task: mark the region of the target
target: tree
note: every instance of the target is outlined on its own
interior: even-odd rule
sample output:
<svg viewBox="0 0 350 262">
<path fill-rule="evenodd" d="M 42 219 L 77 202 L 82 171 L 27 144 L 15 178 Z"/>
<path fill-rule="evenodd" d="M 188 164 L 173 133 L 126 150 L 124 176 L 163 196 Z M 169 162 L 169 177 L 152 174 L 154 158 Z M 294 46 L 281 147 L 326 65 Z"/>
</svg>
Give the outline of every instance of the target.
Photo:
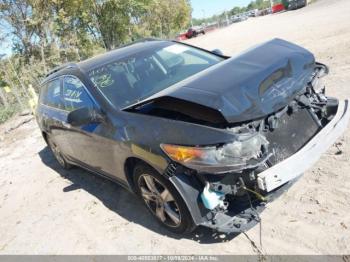
<svg viewBox="0 0 350 262">
<path fill-rule="evenodd" d="M 12 43 L 12 53 L 6 62 L 11 62 L 14 70 L 7 70 L 8 64 L 0 60 L 0 75 L 5 76 L 7 83 L 17 90 L 18 98 L 26 98 L 26 86 L 32 84 L 34 88 L 39 88 L 39 83 L 50 69 L 62 63 L 70 61 L 79 61 L 100 52 L 115 48 L 125 43 L 144 37 L 171 37 L 189 25 L 191 14 L 191 8 L 189 0 L 55 0 L 0 0 L 0 41 Z M 0 115 L 2 110 L 0 105 Z"/>
<path fill-rule="evenodd" d="M 247 9 L 248 10 L 250 10 L 259 9 L 259 10 L 268 8 L 269 6 L 270 8 L 270 2 L 265 0 L 256 0 L 249 3 L 251 4 L 248 4 Z"/>
<path fill-rule="evenodd" d="M 173 35 L 188 26 L 190 21 L 191 13 L 191 6 L 187 0 L 153 0 L 148 8 L 148 12 L 142 18 L 142 25 L 149 29 L 152 36 L 161 37 L 161 38 L 166 37 Z"/>
<path fill-rule="evenodd" d="M 0 20 L 4 23 L 9 26 L 5 36 L 10 37 L 12 41 L 14 50 L 22 55 L 27 59 L 34 54 L 35 50 L 32 42 L 34 38 L 35 28 L 31 22 L 32 11 L 32 7 L 28 1 L 24 0 L 0 0 Z"/>
<path fill-rule="evenodd" d="M 110 0 L 106 1 L 89 0 L 85 1 L 89 9 L 91 16 L 91 26 L 93 27 L 92 32 L 97 32 L 101 39 L 105 48 L 109 50 L 129 41 L 132 39 L 132 35 L 133 29 L 137 24 L 141 16 L 147 11 L 147 7 L 151 0 Z"/>
</svg>

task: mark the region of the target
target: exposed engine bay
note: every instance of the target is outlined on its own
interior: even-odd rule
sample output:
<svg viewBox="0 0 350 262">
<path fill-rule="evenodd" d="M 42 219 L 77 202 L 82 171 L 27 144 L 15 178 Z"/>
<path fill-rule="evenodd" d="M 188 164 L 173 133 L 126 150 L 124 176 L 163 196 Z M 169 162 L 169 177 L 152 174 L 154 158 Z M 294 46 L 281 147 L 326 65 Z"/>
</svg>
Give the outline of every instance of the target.
<svg viewBox="0 0 350 262">
<path fill-rule="evenodd" d="M 235 134 L 241 143 L 235 142 L 223 145 L 217 145 L 219 154 L 225 155 L 226 159 L 232 157 L 232 162 L 239 158 L 239 164 L 230 166 L 232 171 L 223 171 L 213 175 L 202 167 L 197 170 L 195 165 L 185 164 L 188 168 L 195 169 L 199 178 L 205 186 L 200 196 L 205 208 L 210 211 L 205 215 L 207 220 L 204 225 L 226 232 L 237 232 L 245 229 L 249 225 L 259 222 L 258 212 L 264 208 L 265 203 L 278 195 L 289 186 L 282 185 L 270 192 L 263 190 L 259 184 L 258 175 L 291 156 L 297 152 L 331 121 L 337 112 L 338 100 L 325 96 L 325 89 L 320 78 L 328 73 L 328 67 L 318 63 L 315 71 L 306 87 L 286 106 L 277 112 L 264 118 L 226 128 Z"/>
<path fill-rule="evenodd" d="M 321 154 L 326 151 L 345 130 L 350 117 L 347 100 L 342 101 L 325 95 L 325 88 L 322 82 L 322 77 L 329 73 L 327 66 L 316 62 L 313 54 L 303 48 L 280 39 L 274 39 L 249 50 L 236 57 L 230 58 L 145 99 L 123 109 L 124 111 L 153 117 L 164 121 L 162 134 L 170 135 L 160 140 L 160 147 L 171 162 L 164 173 L 182 195 L 190 211 L 195 224 L 210 227 L 222 232 L 242 232 L 259 220 L 259 213 L 267 203 L 284 191 L 320 158 Z"/>
</svg>

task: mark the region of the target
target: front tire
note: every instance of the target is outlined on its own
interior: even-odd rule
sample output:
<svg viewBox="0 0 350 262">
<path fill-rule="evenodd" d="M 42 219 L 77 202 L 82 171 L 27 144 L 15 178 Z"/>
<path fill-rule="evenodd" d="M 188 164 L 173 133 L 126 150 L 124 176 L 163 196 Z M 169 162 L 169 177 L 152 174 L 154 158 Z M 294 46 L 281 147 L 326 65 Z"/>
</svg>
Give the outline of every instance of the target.
<svg viewBox="0 0 350 262">
<path fill-rule="evenodd" d="M 194 230 L 195 226 L 189 211 L 184 201 L 178 192 L 168 179 L 165 178 L 152 168 L 144 164 L 138 164 L 134 170 L 134 180 L 136 192 L 143 200 L 146 206 L 151 213 L 157 220 L 159 223 L 170 231 L 179 234 L 189 233 Z"/>
</svg>

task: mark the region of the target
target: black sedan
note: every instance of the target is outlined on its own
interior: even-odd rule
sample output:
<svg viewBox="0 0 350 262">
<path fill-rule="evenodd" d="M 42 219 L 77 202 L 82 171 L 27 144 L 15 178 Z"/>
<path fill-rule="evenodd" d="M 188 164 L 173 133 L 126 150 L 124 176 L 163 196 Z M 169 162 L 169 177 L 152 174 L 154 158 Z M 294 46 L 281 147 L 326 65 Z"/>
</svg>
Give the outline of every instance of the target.
<svg viewBox="0 0 350 262">
<path fill-rule="evenodd" d="M 329 72 L 327 66 L 316 62 L 313 54 L 303 48 L 280 39 L 273 39 L 232 58 L 185 44 L 172 41 L 148 40 L 138 42 L 75 64 L 64 65 L 52 71 L 43 82 L 36 117 L 43 136 L 61 166 L 67 169 L 74 165 L 79 166 L 117 182 L 140 197 L 157 220 L 171 231 L 178 233 L 188 232 L 200 225 L 212 228 L 222 232 L 242 232 L 259 221 L 259 214 L 269 202 L 284 191 L 327 150 L 344 131 L 349 119 L 348 102 L 325 96 L 325 89 L 321 78 Z"/>
</svg>

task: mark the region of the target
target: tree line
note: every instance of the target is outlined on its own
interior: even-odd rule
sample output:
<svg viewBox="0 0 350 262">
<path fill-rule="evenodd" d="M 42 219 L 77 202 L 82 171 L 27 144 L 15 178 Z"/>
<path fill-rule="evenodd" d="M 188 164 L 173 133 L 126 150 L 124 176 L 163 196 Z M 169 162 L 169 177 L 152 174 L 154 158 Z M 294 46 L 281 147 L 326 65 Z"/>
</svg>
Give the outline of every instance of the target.
<svg viewBox="0 0 350 262">
<path fill-rule="evenodd" d="M 58 65 L 70 61 L 80 61 L 99 53 L 113 49 L 119 46 L 144 37 L 170 38 L 190 24 L 191 14 L 191 6 L 189 0 L 0 0 L 0 41 L 10 43 L 11 52 L 6 58 L 0 53 L 0 114 L 0 122 L 17 109 L 12 105 L 20 105 L 19 99 L 25 100 L 27 90 L 23 90 L 30 84 L 37 89 L 40 82 L 47 72 Z"/>
<path fill-rule="evenodd" d="M 270 7 L 270 1 L 268 0 L 252 0 L 247 6 L 239 7 L 234 7 L 230 10 L 223 12 L 220 14 L 214 15 L 210 17 L 206 18 L 198 19 L 193 19 L 192 21 L 193 25 L 200 25 L 215 22 L 226 22 L 226 15 L 229 17 L 243 13 L 244 13 L 248 11 L 257 9 L 260 10 L 265 9 Z"/>
</svg>

